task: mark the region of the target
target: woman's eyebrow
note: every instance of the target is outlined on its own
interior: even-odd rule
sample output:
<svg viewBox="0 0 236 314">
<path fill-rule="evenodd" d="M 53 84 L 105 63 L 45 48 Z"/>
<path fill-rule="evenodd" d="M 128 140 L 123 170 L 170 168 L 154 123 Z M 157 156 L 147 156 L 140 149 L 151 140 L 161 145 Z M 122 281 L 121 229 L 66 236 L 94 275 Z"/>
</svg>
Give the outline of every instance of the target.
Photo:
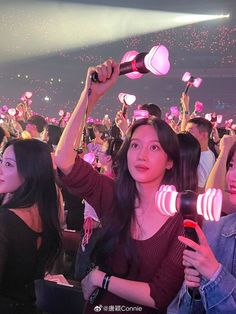
<svg viewBox="0 0 236 314">
<path fill-rule="evenodd" d="M 10 157 L 6 157 L 3 159 L 7 160 L 10 160 L 16 163 L 16 160 Z"/>
</svg>

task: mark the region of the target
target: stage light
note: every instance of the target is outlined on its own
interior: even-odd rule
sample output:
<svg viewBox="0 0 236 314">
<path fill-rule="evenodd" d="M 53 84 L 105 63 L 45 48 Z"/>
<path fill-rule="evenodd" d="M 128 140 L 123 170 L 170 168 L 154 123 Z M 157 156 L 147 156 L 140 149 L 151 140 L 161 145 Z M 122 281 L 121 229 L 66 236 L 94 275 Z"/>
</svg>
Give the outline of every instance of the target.
<svg viewBox="0 0 236 314">
<path fill-rule="evenodd" d="M 7 1 L 1 5 L 1 14 L 4 18 L 4 23 L 1 23 L 0 33 L 1 41 L 0 61 L 3 62 L 58 53 L 58 51 L 76 49 L 83 47 L 87 47 L 120 40 L 134 36 L 142 35 L 163 30 L 214 19 L 229 18 L 228 14 L 215 15 L 195 14 L 138 9 L 117 6 L 93 5 L 75 3 L 46 1 L 13 1 Z"/>
</svg>

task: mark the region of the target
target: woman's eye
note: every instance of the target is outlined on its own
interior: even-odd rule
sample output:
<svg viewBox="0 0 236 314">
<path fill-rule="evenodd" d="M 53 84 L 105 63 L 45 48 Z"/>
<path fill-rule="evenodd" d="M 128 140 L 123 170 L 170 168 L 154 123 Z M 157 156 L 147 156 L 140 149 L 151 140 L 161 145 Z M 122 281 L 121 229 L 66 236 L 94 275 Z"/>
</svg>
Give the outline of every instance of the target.
<svg viewBox="0 0 236 314">
<path fill-rule="evenodd" d="M 8 166 L 12 166 L 12 164 L 10 162 L 6 161 L 5 164 L 5 166 L 10 167 Z"/>
<path fill-rule="evenodd" d="M 152 151 L 155 151 L 159 149 L 158 145 L 152 145 L 151 148 Z"/>
<path fill-rule="evenodd" d="M 138 146 L 138 144 L 134 142 L 132 143 L 131 143 L 130 147 L 133 148 L 137 148 Z"/>
<path fill-rule="evenodd" d="M 229 164 L 229 169 L 230 169 L 234 168 L 234 164 L 235 163 L 231 162 Z"/>
</svg>

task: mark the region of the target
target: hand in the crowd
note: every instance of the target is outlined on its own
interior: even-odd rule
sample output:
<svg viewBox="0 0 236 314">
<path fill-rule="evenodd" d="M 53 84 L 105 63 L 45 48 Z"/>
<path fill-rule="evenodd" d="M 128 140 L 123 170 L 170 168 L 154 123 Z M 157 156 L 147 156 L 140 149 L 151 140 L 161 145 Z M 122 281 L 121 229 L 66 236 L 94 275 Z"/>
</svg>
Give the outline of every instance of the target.
<svg viewBox="0 0 236 314">
<path fill-rule="evenodd" d="M 212 128 L 212 134 L 213 140 L 216 144 L 217 143 L 220 141 L 219 133 L 218 132 L 217 125 L 214 125 Z"/>
<path fill-rule="evenodd" d="M 182 93 L 180 100 L 180 102 L 182 106 L 183 111 L 186 112 L 184 111 L 189 111 L 189 105 L 190 99 L 188 95 L 184 93 Z"/>
<path fill-rule="evenodd" d="M 181 242 L 187 246 L 191 247 L 194 251 L 189 250 L 185 248 L 183 255 L 183 265 L 188 268 L 191 267 L 195 267 L 195 272 L 192 268 L 185 271 L 185 277 L 186 285 L 192 287 L 196 286 L 197 282 L 196 277 L 198 273 L 206 279 L 210 280 L 215 273 L 219 267 L 219 264 L 214 255 L 201 228 L 197 225 L 195 229 L 197 233 L 199 240 L 199 244 L 187 238 L 180 236 L 178 238 Z"/>
<path fill-rule="evenodd" d="M 81 282 L 82 289 L 84 298 L 86 300 L 88 300 L 91 295 L 96 289 L 97 287 L 94 283 L 94 275 L 96 275 L 96 271 L 98 271 L 98 268 L 94 268 L 93 270 L 89 272 L 89 273 Z"/>
<path fill-rule="evenodd" d="M 116 64 L 115 60 L 109 59 L 103 63 L 99 65 L 94 67 L 90 67 L 87 72 L 87 76 L 85 85 L 85 89 L 88 93 L 89 88 L 90 89 L 89 93 L 92 97 L 97 98 L 99 98 L 107 92 L 116 82 L 119 75 L 119 64 Z M 91 78 L 92 73 L 95 73 L 93 72 L 97 72 L 99 82 L 93 82 Z"/>
<path fill-rule="evenodd" d="M 236 135 L 225 135 L 221 138 L 219 148 L 220 148 L 220 152 L 223 153 L 228 154 L 229 151 L 232 146 L 236 141 Z"/>
<path fill-rule="evenodd" d="M 127 117 L 123 115 L 122 111 L 121 110 L 117 112 L 115 118 L 115 122 L 116 126 L 120 129 L 122 137 L 123 136 L 125 135 L 128 128 L 128 126 Z"/>
</svg>

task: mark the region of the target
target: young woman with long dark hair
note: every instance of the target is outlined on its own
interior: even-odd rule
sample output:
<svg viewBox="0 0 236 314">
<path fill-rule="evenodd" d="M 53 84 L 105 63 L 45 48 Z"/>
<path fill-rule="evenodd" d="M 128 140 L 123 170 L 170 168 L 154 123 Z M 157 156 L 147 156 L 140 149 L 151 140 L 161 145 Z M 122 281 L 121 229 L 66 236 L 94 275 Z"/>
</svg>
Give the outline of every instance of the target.
<svg viewBox="0 0 236 314">
<path fill-rule="evenodd" d="M 4 149 L 0 162 L 0 191 L 1 195 L 0 216 L 0 312 L 6 314 L 29 314 L 38 313 L 35 307 L 34 282 L 35 279 L 43 278 L 46 271 L 51 270 L 56 257 L 59 252 L 61 244 L 58 214 L 57 194 L 51 157 L 47 144 L 35 139 L 28 140 L 14 140 L 7 143 Z"/>
<path fill-rule="evenodd" d="M 117 166 L 118 172 L 116 180 L 100 174 L 75 154 L 73 145 L 82 134 L 84 115 L 89 114 L 98 99 L 115 83 L 118 76 L 118 66 L 111 59 L 101 65 L 94 68 L 89 68 L 85 88 L 58 145 L 55 160 L 61 172 L 61 178 L 68 189 L 77 195 L 84 197 L 95 210 L 103 226 L 103 236 L 97 245 L 91 257 L 92 261 L 96 267 L 82 280 L 82 285 L 85 299 L 89 299 L 98 287 L 103 293 L 99 293 L 93 304 L 88 303 L 85 312 L 93 313 L 96 306 L 101 308 L 105 306 L 124 307 L 131 307 L 146 314 L 151 313 L 164 313 L 180 287 L 183 279 L 183 267 L 181 262 L 183 247 L 177 240 L 177 236 L 182 234 L 182 218 L 178 215 L 168 218 L 160 214 L 155 201 L 155 195 L 161 184 L 172 184 L 178 186 L 179 149 L 177 136 L 174 132 L 164 121 L 154 118 L 136 121 L 129 131 L 117 157 Z M 92 83 L 90 76 L 96 70 L 100 83 Z"/>
</svg>

